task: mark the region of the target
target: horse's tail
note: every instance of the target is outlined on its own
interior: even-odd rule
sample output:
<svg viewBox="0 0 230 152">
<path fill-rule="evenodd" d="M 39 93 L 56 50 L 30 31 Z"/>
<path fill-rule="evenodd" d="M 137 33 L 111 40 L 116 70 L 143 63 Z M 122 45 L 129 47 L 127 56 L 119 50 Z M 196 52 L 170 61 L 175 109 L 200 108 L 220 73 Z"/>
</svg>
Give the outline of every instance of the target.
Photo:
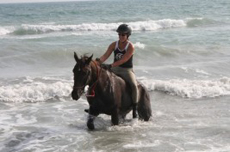
<svg viewBox="0 0 230 152">
<path fill-rule="evenodd" d="M 148 121 L 152 115 L 151 105 L 150 101 L 150 97 L 148 92 L 146 88 L 143 85 L 139 84 L 139 96 L 138 109 L 137 109 L 138 111 L 139 119 L 146 121 Z"/>
</svg>

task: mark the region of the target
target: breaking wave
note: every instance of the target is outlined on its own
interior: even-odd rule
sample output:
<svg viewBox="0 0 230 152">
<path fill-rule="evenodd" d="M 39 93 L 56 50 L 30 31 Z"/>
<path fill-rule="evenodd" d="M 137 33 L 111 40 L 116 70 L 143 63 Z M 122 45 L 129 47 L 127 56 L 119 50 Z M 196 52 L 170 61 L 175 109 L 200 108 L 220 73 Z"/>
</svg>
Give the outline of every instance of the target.
<svg viewBox="0 0 230 152">
<path fill-rule="evenodd" d="M 0 37 L 2 35 L 6 35 L 10 33 L 15 30 L 13 27 L 0 27 Z"/>
<path fill-rule="evenodd" d="M 49 78 L 36 79 L 30 78 L 26 78 L 18 82 L 13 84 L 2 86 L 0 88 L 0 101 L 9 102 L 16 102 L 14 103 L 21 102 L 41 102 L 50 100 L 55 99 L 59 99 L 64 98 L 69 96 L 72 90 L 72 82 L 68 82 L 64 80 L 53 80 Z"/>
<path fill-rule="evenodd" d="M 161 80 L 141 80 L 141 82 L 147 86 L 148 90 L 165 92 L 171 95 L 176 95 L 185 98 L 189 98 L 196 99 L 210 97 L 216 97 L 221 96 L 230 95 L 230 78 L 225 77 L 223 78 L 212 80 L 193 80 L 181 79 Z"/>
<path fill-rule="evenodd" d="M 73 31 L 81 31 L 79 32 L 86 31 L 115 31 L 116 29 L 123 22 L 118 22 L 120 23 L 84 23 L 76 25 L 65 25 L 45 24 L 40 24 L 36 25 L 30 24 L 22 24 L 21 26 L 17 27 L 0 27 L 0 35 L 12 34 L 15 35 L 26 35 L 41 34 L 54 32 Z M 142 21 L 130 22 L 126 23 L 129 24 L 134 31 L 154 31 L 160 29 L 176 28 L 183 27 L 187 26 L 186 20 L 165 19 L 161 19 L 163 20 L 154 20 Z"/>
<path fill-rule="evenodd" d="M 70 99 L 70 95 L 72 90 L 72 86 L 73 84 L 72 80 L 57 79 L 44 77 L 45 78 L 25 78 L 17 82 L 6 85 L 1 85 L 0 90 L 0 101 L 9 102 L 45 102 L 51 100 L 59 100 L 67 98 Z M 183 98 L 189 98 L 193 99 L 204 98 L 209 97 L 209 98 L 221 96 L 230 95 L 230 78 L 225 77 L 220 79 L 212 80 L 192 80 L 182 79 L 160 80 L 154 80 L 142 78 L 139 78 L 139 81 L 147 87 L 148 91 L 161 91 L 166 93 L 170 95 L 174 95 L 179 96 Z"/>
</svg>

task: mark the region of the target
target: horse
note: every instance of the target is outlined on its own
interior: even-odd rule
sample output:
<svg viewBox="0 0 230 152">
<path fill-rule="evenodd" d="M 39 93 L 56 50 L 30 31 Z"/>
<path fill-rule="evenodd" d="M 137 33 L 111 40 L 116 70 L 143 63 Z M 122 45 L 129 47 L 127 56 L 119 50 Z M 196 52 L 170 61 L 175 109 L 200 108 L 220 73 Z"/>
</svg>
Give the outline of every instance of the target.
<svg viewBox="0 0 230 152">
<path fill-rule="evenodd" d="M 90 131 L 95 129 L 94 123 L 94 119 L 100 114 L 104 114 L 111 115 L 111 119 L 112 125 L 119 125 L 119 119 L 121 118 L 125 119 L 125 117 L 132 109 L 133 105 L 131 97 L 131 90 L 129 85 L 120 77 L 114 74 L 114 73 L 107 69 L 102 68 L 98 62 L 92 59 L 93 55 L 89 56 L 85 55 L 80 58 L 74 51 L 74 56 L 76 63 L 73 69 L 74 78 L 74 82 L 73 89 L 71 95 L 73 100 L 78 100 L 84 92 L 84 88 L 88 85 L 88 93 L 86 96 L 89 105 L 89 109 L 87 111 L 89 115 L 88 117 L 87 126 Z M 146 88 L 142 84 L 138 82 L 139 98 L 137 108 L 138 115 L 140 120 L 149 121 L 152 114 L 150 98 Z"/>
</svg>

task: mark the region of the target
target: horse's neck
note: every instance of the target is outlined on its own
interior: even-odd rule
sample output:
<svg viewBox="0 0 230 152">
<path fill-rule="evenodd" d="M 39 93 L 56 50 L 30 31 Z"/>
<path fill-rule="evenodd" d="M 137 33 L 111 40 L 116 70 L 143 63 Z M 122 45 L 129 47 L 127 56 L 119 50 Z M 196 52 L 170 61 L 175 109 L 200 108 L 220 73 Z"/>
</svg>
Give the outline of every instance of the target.
<svg viewBox="0 0 230 152">
<path fill-rule="evenodd" d="M 107 70 L 102 69 L 101 67 L 97 65 L 95 61 L 92 61 L 90 65 L 91 65 L 91 72 L 92 70 L 90 85 L 94 84 L 97 81 L 99 81 L 100 85 L 104 86 L 104 85 L 108 83 L 108 81 L 110 81 L 111 76 L 112 78 L 113 73 Z"/>
<path fill-rule="evenodd" d="M 98 79 L 100 74 L 101 69 L 97 64 L 92 62 L 91 65 L 91 71 L 92 71 L 91 75 L 91 79 L 90 84 L 91 84 L 95 83 Z"/>
</svg>

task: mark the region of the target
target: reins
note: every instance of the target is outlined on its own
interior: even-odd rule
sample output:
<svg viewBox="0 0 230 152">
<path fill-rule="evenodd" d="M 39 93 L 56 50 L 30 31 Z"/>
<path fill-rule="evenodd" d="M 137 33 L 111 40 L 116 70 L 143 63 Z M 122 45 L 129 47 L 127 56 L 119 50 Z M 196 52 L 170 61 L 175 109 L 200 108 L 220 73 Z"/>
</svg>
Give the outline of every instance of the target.
<svg viewBox="0 0 230 152">
<path fill-rule="evenodd" d="M 84 95 L 87 97 L 95 97 L 95 89 L 98 83 L 100 74 L 101 74 L 101 70 L 99 71 L 97 63 L 94 62 L 96 61 L 92 61 L 96 68 L 97 72 L 97 80 L 88 88 L 90 89 L 91 87 L 91 93 L 89 94 Z"/>
</svg>

